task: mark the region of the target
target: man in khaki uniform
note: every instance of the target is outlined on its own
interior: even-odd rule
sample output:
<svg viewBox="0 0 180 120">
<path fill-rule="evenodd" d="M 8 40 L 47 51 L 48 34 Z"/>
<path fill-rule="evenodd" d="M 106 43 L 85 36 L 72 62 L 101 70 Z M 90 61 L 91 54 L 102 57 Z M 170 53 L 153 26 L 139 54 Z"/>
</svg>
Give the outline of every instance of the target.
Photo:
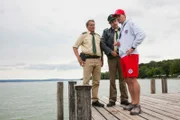
<svg viewBox="0 0 180 120">
<path fill-rule="evenodd" d="M 93 100 L 92 104 L 93 106 L 104 107 L 104 105 L 99 102 L 98 99 L 98 93 L 99 85 L 101 77 L 101 68 L 103 65 L 103 59 L 101 50 L 100 45 L 100 35 L 96 33 L 95 32 L 95 24 L 94 20 L 89 20 L 86 24 L 87 29 L 88 31 L 81 34 L 80 36 L 73 47 L 74 52 L 77 58 L 80 65 L 81 66 L 83 67 L 83 84 L 85 85 L 89 85 L 89 83 L 91 75 L 93 80 L 92 83 L 92 100 Z M 78 48 L 81 46 L 82 53 L 79 55 L 78 50 Z"/>
<path fill-rule="evenodd" d="M 117 40 L 120 33 L 120 29 L 118 25 L 118 22 L 115 17 L 114 18 L 112 14 L 108 16 L 108 19 L 107 19 L 111 27 L 104 30 L 102 37 L 101 46 L 102 50 L 104 51 L 107 56 L 108 60 L 109 71 L 110 75 L 110 86 L 109 103 L 108 102 L 107 107 L 111 107 L 114 106 L 117 100 L 117 96 L 116 81 L 116 76 L 118 72 L 119 80 L 119 84 L 121 96 L 120 97 L 122 106 L 123 105 L 129 105 L 126 84 L 123 78 L 121 69 L 120 64 L 120 59 L 117 46 L 112 45 L 117 42 L 115 41 Z"/>
</svg>

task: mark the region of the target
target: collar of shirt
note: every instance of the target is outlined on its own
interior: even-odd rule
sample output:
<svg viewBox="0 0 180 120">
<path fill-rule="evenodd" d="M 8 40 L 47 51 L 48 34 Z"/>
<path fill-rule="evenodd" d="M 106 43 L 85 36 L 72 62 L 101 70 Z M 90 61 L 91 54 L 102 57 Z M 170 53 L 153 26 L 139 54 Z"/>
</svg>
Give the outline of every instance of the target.
<svg viewBox="0 0 180 120">
<path fill-rule="evenodd" d="M 93 32 L 87 31 L 88 34 L 91 34 Z M 95 35 L 98 33 L 94 32 L 94 36 Z"/>
<path fill-rule="evenodd" d="M 121 29 L 120 34 L 122 32 L 126 24 L 130 19 L 126 19 L 122 25 L 121 24 Z"/>
<path fill-rule="evenodd" d="M 126 19 L 123 23 L 121 27 L 121 30 L 124 26 L 124 25 L 131 19 Z"/>
<path fill-rule="evenodd" d="M 111 29 L 114 33 L 115 29 L 111 27 L 110 29 Z M 120 27 L 118 27 L 118 31 L 120 31 Z"/>
<path fill-rule="evenodd" d="M 89 31 L 86 32 L 89 34 L 91 34 L 91 32 Z"/>
</svg>

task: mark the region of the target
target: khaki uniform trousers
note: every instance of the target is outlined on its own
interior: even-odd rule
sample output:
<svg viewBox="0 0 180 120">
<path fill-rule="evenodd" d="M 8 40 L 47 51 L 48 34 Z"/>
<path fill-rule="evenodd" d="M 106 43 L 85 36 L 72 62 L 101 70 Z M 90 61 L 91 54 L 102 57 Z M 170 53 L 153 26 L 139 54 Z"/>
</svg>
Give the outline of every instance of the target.
<svg viewBox="0 0 180 120">
<path fill-rule="evenodd" d="M 108 62 L 110 77 L 110 90 L 109 101 L 116 102 L 117 98 L 116 80 L 116 75 L 118 71 L 119 83 L 119 87 L 121 95 L 120 97 L 121 101 L 127 100 L 128 98 L 128 96 L 126 84 L 124 79 L 123 79 L 120 63 L 120 58 L 118 57 L 114 57 L 116 58 L 110 58 L 109 57 Z"/>
<path fill-rule="evenodd" d="M 98 99 L 98 95 L 99 85 L 101 77 L 101 67 L 102 63 L 100 58 L 96 59 L 86 59 L 86 61 L 84 65 L 83 66 L 83 85 L 89 85 L 89 83 L 91 75 L 92 75 L 92 99 L 93 101 L 97 101 Z"/>
</svg>

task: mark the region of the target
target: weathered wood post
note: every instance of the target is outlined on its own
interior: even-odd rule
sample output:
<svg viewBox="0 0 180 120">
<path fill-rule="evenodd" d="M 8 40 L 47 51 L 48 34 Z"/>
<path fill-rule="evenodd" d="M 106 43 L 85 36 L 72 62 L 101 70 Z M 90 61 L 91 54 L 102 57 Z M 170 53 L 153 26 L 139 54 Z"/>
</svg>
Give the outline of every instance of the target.
<svg viewBox="0 0 180 120">
<path fill-rule="evenodd" d="M 151 79 L 151 94 L 155 94 L 156 90 L 155 84 L 156 86 L 155 81 L 155 79 Z"/>
<path fill-rule="evenodd" d="M 76 94 L 76 102 L 77 108 L 76 106 L 77 119 L 75 120 L 92 120 L 91 105 L 91 90 L 92 86 L 88 85 L 77 85 L 75 86 Z"/>
<path fill-rule="evenodd" d="M 58 106 L 57 111 L 57 120 L 64 120 L 64 116 L 62 115 L 64 115 L 63 106 L 63 82 L 58 82 L 57 85 L 57 108 Z"/>
<path fill-rule="evenodd" d="M 68 89 L 69 95 L 69 120 L 76 120 L 76 107 L 75 104 L 76 106 L 75 99 L 75 87 L 74 87 L 77 82 L 75 81 L 69 81 Z"/>
<path fill-rule="evenodd" d="M 167 83 L 167 79 L 166 78 L 162 78 L 161 82 L 162 80 L 162 93 L 167 93 L 168 92 Z"/>
</svg>

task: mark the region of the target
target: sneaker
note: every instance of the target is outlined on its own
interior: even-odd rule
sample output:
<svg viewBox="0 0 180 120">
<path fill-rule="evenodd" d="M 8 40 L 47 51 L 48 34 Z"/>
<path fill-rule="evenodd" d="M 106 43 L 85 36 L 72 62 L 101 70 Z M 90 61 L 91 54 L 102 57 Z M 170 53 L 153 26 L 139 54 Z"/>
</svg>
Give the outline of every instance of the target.
<svg viewBox="0 0 180 120">
<path fill-rule="evenodd" d="M 128 100 L 124 100 L 123 102 L 122 100 L 120 104 L 123 105 L 129 105 L 130 103 Z"/>
<path fill-rule="evenodd" d="M 103 104 L 98 101 L 94 101 L 96 102 L 92 102 L 92 106 L 100 107 L 104 107 L 104 104 Z"/>
<path fill-rule="evenodd" d="M 107 105 L 107 107 L 110 107 L 115 106 L 115 102 L 110 101 Z"/>
<path fill-rule="evenodd" d="M 140 105 L 134 105 L 133 109 L 130 111 L 130 115 L 138 115 L 142 112 L 141 107 Z"/>
<path fill-rule="evenodd" d="M 133 109 L 134 105 L 130 103 L 129 105 L 123 107 L 124 111 L 125 110 L 131 111 Z"/>
</svg>

